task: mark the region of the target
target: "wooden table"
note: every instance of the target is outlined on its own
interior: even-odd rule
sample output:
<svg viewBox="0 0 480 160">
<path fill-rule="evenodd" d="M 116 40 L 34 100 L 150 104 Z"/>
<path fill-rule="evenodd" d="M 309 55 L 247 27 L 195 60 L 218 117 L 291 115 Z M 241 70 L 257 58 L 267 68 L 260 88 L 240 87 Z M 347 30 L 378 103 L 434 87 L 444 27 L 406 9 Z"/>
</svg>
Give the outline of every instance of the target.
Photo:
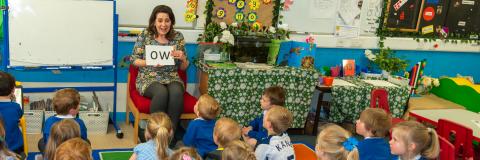
<svg viewBox="0 0 480 160">
<path fill-rule="evenodd" d="M 444 119 L 452 121 L 463 125 L 472 129 L 473 131 L 474 140 L 479 141 L 480 141 L 480 126 L 477 126 L 472 120 L 480 121 L 480 114 L 472 112 L 467 110 L 461 109 L 435 109 L 431 110 L 411 110 L 409 115 L 416 118 L 420 121 L 422 121 L 430 123 L 435 126 L 437 126 L 437 123 L 439 119 Z"/>
</svg>

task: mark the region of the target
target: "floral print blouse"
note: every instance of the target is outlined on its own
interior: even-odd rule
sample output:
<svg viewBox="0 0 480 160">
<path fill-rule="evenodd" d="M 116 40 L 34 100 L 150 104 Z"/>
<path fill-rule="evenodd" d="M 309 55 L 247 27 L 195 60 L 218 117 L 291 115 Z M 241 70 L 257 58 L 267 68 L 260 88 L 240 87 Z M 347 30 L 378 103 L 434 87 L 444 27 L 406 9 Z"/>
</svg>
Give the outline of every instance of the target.
<svg viewBox="0 0 480 160">
<path fill-rule="evenodd" d="M 179 81 L 183 86 L 183 82 L 180 78 L 177 72 L 182 62 L 175 58 L 175 65 L 166 66 L 158 67 L 151 66 L 139 67 L 139 71 L 136 80 L 136 89 L 143 95 L 148 86 L 154 82 L 158 82 L 162 84 L 168 84 L 174 81 Z M 185 41 L 182 33 L 173 30 L 175 37 L 166 44 L 161 44 L 155 40 L 154 36 L 151 36 L 147 30 L 145 29 L 139 36 L 137 39 L 133 49 L 133 53 L 130 58 L 132 65 L 135 60 L 140 59 L 145 60 L 145 45 L 175 45 L 177 50 L 183 51 L 186 56 L 185 47 Z"/>
</svg>

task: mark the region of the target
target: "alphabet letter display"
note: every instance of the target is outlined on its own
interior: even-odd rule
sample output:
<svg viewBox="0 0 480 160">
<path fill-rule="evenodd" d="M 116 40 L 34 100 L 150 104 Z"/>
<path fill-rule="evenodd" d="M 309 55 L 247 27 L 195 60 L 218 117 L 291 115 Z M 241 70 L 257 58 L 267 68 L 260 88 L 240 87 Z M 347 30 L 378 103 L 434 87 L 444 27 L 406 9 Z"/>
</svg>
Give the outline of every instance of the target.
<svg viewBox="0 0 480 160">
<path fill-rule="evenodd" d="M 145 48 L 145 57 L 147 66 L 164 65 L 175 65 L 174 59 L 172 55 L 171 54 L 174 48 L 174 46 L 166 46 L 150 45 L 146 45 Z"/>
</svg>

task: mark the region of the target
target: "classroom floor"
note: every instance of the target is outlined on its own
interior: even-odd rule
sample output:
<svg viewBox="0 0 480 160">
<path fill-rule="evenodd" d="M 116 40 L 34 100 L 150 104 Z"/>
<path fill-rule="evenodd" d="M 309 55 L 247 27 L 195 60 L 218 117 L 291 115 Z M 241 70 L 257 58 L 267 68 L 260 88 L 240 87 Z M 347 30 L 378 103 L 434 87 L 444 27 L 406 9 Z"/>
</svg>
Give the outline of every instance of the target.
<svg viewBox="0 0 480 160">
<path fill-rule="evenodd" d="M 94 135 L 96 134 L 89 134 L 88 137 L 92 145 L 92 149 L 104 149 L 127 148 L 132 148 L 136 145 L 134 144 L 133 143 L 133 129 L 132 125 L 127 126 L 124 122 L 120 122 L 116 124 L 119 125 L 122 130 L 123 134 L 124 132 L 124 136 L 122 139 L 118 139 L 116 136 L 115 130 L 113 126 L 114 125 L 109 125 L 109 127 L 106 135 L 100 134 Z M 27 134 L 27 136 L 29 152 L 38 152 L 38 149 L 37 144 L 39 140 L 42 136 L 41 134 Z"/>
</svg>

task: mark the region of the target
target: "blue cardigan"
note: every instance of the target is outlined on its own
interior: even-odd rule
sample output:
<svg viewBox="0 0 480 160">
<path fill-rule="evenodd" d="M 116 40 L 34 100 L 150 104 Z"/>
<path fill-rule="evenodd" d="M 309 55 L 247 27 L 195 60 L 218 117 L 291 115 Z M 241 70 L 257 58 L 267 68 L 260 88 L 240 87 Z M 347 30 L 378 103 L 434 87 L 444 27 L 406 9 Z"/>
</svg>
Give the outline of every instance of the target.
<svg viewBox="0 0 480 160">
<path fill-rule="evenodd" d="M 217 145 L 214 143 L 213 136 L 213 132 L 216 121 L 217 120 L 206 120 L 201 118 L 197 118 L 189 123 L 188 127 L 185 134 L 183 138 L 183 142 L 186 146 L 190 146 L 196 148 L 199 154 L 203 157 L 204 157 L 206 153 L 213 151 L 217 149 Z"/>
<path fill-rule="evenodd" d="M 60 118 L 56 116 L 51 116 L 53 117 L 49 117 L 45 122 L 43 130 L 43 139 L 45 143 L 46 145 L 49 137 L 51 127 L 57 122 L 61 121 L 64 118 Z M 81 137 L 82 139 L 87 140 L 87 129 L 83 121 L 84 120 L 82 120 L 78 118 L 74 118 L 74 120 L 78 123 L 80 127 Z"/>
<path fill-rule="evenodd" d="M 264 113 L 261 114 L 261 115 L 253 120 L 249 123 L 249 126 L 252 126 L 252 130 L 249 131 L 247 135 L 251 138 L 253 138 L 257 140 L 257 142 L 259 142 L 264 138 L 268 137 L 268 131 L 263 127 L 263 123 Z"/>
<path fill-rule="evenodd" d="M 367 138 L 362 141 L 359 142 L 358 147 L 359 154 L 360 158 L 360 160 L 390 160 L 393 158 L 390 151 L 390 147 L 388 143 L 384 138 L 379 137 L 375 137 L 373 138 Z"/>
<path fill-rule="evenodd" d="M 19 104 L 14 102 L 11 102 L 11 100 L 7 101 L 9 102 L 4 101 L 0 101 L 0 115 L 3 119 L 5 131 L 5 138 L 8 149 L 14 151 L 19 149 L 24 146 L 23 141 L 23 137 L 21 132 L 18 126 L 19 126 L 19 121 L 22 116 L 23 116 L 23 112 Z"/>
</svg>

